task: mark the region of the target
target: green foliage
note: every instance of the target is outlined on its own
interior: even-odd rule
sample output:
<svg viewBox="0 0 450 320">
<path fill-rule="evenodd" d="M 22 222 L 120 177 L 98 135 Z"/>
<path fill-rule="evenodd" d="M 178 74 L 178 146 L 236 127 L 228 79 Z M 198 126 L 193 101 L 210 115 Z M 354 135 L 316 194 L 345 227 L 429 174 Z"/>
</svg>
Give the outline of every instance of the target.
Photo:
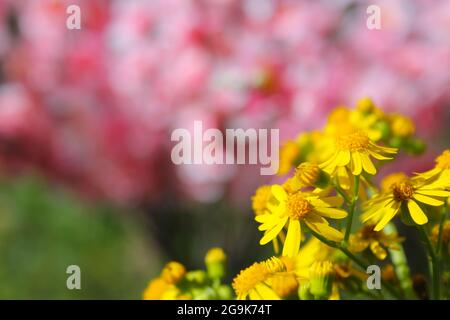
<svg viewBox="0 0 450 320">
<path fill-rule="evenodd" d="M 142 228 L 130 212 L 119 216 L 116 209 L 104 205 L 87 204 L 66 191 L 61 191 L 37 178 L 28 176 L 11 182 L 3 182 L 0 186 L 0 298 L 15 299 L 139 299 L 149 277 L 155 274 L 160 266 L 151 262 L 153 257 L 149 255 L 152 251 L 144 237 Z M 66 286 L 67 277 L 66 268 L 73 263 L 81 268 L 81 290 L 68 290 Z"/>
</svg>

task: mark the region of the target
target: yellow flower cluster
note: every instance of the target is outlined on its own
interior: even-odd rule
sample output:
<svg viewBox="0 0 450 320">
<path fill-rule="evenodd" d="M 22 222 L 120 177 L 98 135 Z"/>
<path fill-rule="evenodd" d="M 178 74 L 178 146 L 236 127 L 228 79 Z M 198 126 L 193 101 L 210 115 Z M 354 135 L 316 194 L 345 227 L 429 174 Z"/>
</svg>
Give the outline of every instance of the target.
<svg viewBox="0 0 450 320">
<path fill-rule="evenodd" d="M 150 282 L 143 297 L 151 299 L 229 297 L 228 289 L 234 289 L 236 299 L 338 299 L 346 294 L 377 299 L 388 298 L 419 298 L 430 295 L 413 290 L 418 288 L 411 277 L 403 246 L 407 239 L 396 232 L 400 222 L 416 229 L 426 246 L 432 266 L 431 296 L 436 299 L 444 297 L 450 298 L 450 289 L 442 284 L 450 282 L 449 273 L 441 270 L 450 270 L 450 223 L 448 216 L 450 193 L 450 150 L 446 150 L 436 158 L 435 167 L 425 172 L 409 175 L 399 172 L 380 177 L 380 166 L 387 161 L 392 162 L 400 151 L 416 155 L 424 150 L 424 144 L 416 136 L 414 123 L 404 115 L 384 113 L 369 98 L 363 98 L 352 109 L 340 106 L 331 112 L 324 127 L 320 130 L 300 134 L 297 139 L 284 143 L 280 155 L 280 174 L 289 174 L 283 183 L 260 186 L 251 199 L 256 222 L 261 233 L 260 245 L 273 244 L 275 254 L 267 260 L 254 263 L 237 274 L 228 288 L 219 281 L 225 274 L 224 264 L 226 257 L 221 249 L 212 249 L 206 256 L 207 272 L 187 272 L 179 263 L 169 263 L 158 278 Z M 383 260 L 382 290 L 371 291 L 367 287 L 369 266 Z M 205 292 L 216 292 L 208 297 Z"/>
<path fill-rule="evenodd" d="M 367 277 L 364 268 L 375 260 L 387 260 L 391 254 L 395 256 L 384 270 L 392 270 L 401 288 L 389 288 L 390 296 L 413 295 L 408 273 L 398 271 L 395 265 L 404 257 L 402 243 L 405 239 L 397 234 L 395 225 L 389 223 L 398 215 L 405 224 L 417 226 L 425 240 L 437 243 L 430 255 L 434 257 L 440 254 L 440 246 L 447 244 L 448 222 L 446 213 L 442 213 L 440 219 L 436 219 L 436 208 L 446 209 L 445 202 L 450 195 L 450 150 L 445 150 L 436 160 L 436 166 L 427 172 L 417 173 L 410 177 L 403 173 L 394 173 L 386 176 L 381 181 L 379 189 L 373 182 L 374 176 L 378 176 L 379 166 L 386 161 L 392 161 L 400 149 L 413 154 L 423 152 L 423 143 L 415 137 L 415 126 L 411 119 L 399 114 L 386 114 L 369 99 L 365 98 L 359 101 L 354 109 L 340 106 L 332 111 L 325 126 L 321 130 L 300 134 L 296 140 L 285 142 L 280 153 L 280 174 L 291 173 L 283 184 L 266 185 L 259 187 L 251 200 L 258 228 L 262 232 L 261 245 L 272 242 L 279 260 L 285 263 L 284 270 L 269 271 L 265 266 L 265 262 L 256 263 L 244 270 L 234 279 L 233 286 L 238 298 L 266 299 L 291 297 L 295 287 L 299 299 L 327 299 L 339 297 L 339 290 L 348 287 L 350 282 L 358 279 L 362 284 Z M 429 230 L 421 227 L 431 221 L 435 225 L 432 238 Z M 361 285 L 357 290 L 370 296 Z M 301 250 L 301 243 L 309 238 L 307 244 Z M 439 286 L 439 278 L 433 286 Z M 293 261 L 289 266 L 284 261 Z M 442 258 L 435 261 L 442 264 Z M 360 227 L 356 228 L 359 219 Z M 412 291 L 405 293 L 406 288 Z M 435 294 L 439 298 L 439 290 Z"/>
<path fill-rule="evenodd" d="M 143 293 L 143 300 L 183 300 L 200 299 L 204 300 L 211 299 L 232 299 L 231 287 L 222 283 L 222 280 L 225 275 L 225 266 L 227 258 L 224 252 L 220 247 L 210 248 L 205 257 L 206 270 L 199 270 L 187 271 L 185 267 L 180 263 L 174 261 L 167 263 L 161 272 L 160 276 L 153 279 L 149 282 Z"/>
</svg>

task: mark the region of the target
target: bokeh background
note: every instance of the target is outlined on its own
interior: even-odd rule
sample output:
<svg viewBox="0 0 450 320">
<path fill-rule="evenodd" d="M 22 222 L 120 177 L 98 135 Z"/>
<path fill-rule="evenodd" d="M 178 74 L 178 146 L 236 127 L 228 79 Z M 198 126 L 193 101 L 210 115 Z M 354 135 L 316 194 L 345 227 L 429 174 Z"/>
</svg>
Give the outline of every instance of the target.
<svg viewBox="0 0 450 320">
<path fill-rule="evenodd" d="M 181 261 L 191 268 L 202 267 L 204 254 L 209 247 L 222 246 L 229 255 L 230 278 L 241 268 L 271 250 L 257 245 L 258 234 L 252 219 L 250 196 L 263 180 L 257 166 L 174 166 L 170 160 L 172 129 L 191 128 L 194 120 L 202 120 L 206 126 L 220 128 L 279 128 L 282 139 L 293 138 L 301 131 L 320 127 L 325 122 L 328 111 L 336 105 L 353 105 L 359 97 L 369 96 L 384 110 L 406 113 L 416 121 L 418 135 L 428 142 L 427 152 L 413 162 L 400 159 L 399 164 L 406 172 L 432 166 L 432 159 L 449 142 L 450 72 L 450 2 L 446 0 L 359 0 L 312 1 L 288 0 L 0 0 L 0 298 L 53 298 L 102 299 L 139 298 L 148 280 L 156 275 L 164 263 L 173 259 Z M 66 290 L 66 266 L 78 264 L 82 271 L 82 290 Z M 381 31 L 366 28 L 367 8 L 371 3 L 381 7 Z M 68 30 L 66 7 L 75 3 L 81 7 L 81 30 Z"/>
</svg>

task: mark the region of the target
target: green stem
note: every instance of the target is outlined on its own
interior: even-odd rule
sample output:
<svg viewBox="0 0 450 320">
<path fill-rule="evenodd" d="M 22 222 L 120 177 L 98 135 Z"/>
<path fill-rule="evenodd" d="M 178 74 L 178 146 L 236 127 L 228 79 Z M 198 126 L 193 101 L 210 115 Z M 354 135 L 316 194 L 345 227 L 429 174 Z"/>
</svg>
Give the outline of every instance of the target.
<svg viewBox="0 0 450 320">
<path fill-rule="evenodd" d="M 345 247 L 333 241 L 331 241 L 325 238 L 316 232 L 309 228 L 308 228 L 312 234 L 314 236 L 322 242 L 329 246 L 337 249 L 344 253 L 347 257 L 357 264 L 359 267 L 365 271 L 367 270 L 368 266 L 365 262 L 356 256 L 352 253 Z M 382 279 L 381 278 L 381 282 L 384 288 L 385 287 L 396 299 L 401 299 L 401 297 L 393 287 L 388 283 Z"/>
<path fill-rule="evenodd" d="M 413 289 L 408 262 L 403 247 L 402 243 L 398 243 L 398 248 L 388 249 L 392 263 L 394 267 L 395 273 L 399 281 L 400 286 L 404 293 L 407 299 L 417 299 L 417 298 Z M 386 225 L 384 231 L 387 235 L 396 234 L 398 233 L 395 225 L 391 222 Z"/>
<path fill-rule="evenodd" d="M 343 244 L 344 247 L 347 247 L 352 227 L 354 212 L 355 212 L 356 204 L 358 198 L 359 188 L 360 176 L 358 176 L 360 175 L 354 176 L 354 184 L 353 197 L 350 204 L 349 211 L 349 215 L 347 219 L 347 223 Z"/>
<path fill-rule="evenodd" d="M 334 183 L 333 186 L 338 194 L 341 195 L 344 200 L 348 205 L 350 204 L 350 200 L 346 194 L 344 190 L 342 190 L 342 188 L 336 183 Z"/>
<path fill-rule="evenodd" d="M 421 238 L 427 248 L 428 254 L 431 260 L 432 287 L 433 293 L 433 298 L 439 301 L 440 297 L 440 282 L 439 284 L 440 276 L 439 263 L 438 258 L 433 247 L 429 238 L 427 235 L 425 230 L 423 226 L 417 226 L 418 231 Z"/>
<path fill-rule="evenodd" d="M 441 217 L 439 225 L 439 230 L 437 243 L 436 252 L 437 256 L 438 255 L 440 261 L 442 247 L 443 237 L 443 229 L 444 223 L 446 219 L 446 211 L 445 206 L 442 210 Z"/>
</svg>

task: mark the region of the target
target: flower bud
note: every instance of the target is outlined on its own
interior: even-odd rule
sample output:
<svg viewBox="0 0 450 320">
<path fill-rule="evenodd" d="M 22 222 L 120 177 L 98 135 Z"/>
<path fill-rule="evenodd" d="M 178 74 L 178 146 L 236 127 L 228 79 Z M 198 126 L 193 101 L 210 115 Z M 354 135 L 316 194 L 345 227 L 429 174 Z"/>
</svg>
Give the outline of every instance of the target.
<svg viewBox="0 0 450 320">
<path fill-rule="evenodd" d="M 161 278 L 163 278 L 167 283 L 171 284 L 175 284 L 179 282 L 185 276 L 186 272 L 186 270 L 184 266 L 180 263 L 173 261 L 166 264 L 161 273 Z"/>
<path fill-rule="evenodd" d="M 299 284 L 298 293 L 300 300 L 313 300 L 314 298 L 310 291 L 310 284 L 309 282 L 305 282 L 300 285 Z"/>
<path fill-rule="evenodd" d="M 317 261 L 311 266 L 310 271 L 310 291 L 313 296 L 317 299 L 327 299 L 331 295 L 333 278 L 334 278 L 334 273 L 333 264 L 328 261 Z"/>
<path fill-rule="evenodd" d="M 226 256 L 224 252 L 221 248 L 217 247 L 210 249 L 207 253 L 205 257 L 205 262 L 207 270 L 208 276 L 212 279 L 219 279 L 223 278 L 225 274 L 225 270 Z"/>
<path fill-rule="evenodd" d="M 296 169 L 295 176 L 302 186 L 313 186 L 324 189 L 330 182 L 330 178 L 328 174 L 319 168 L 317 164 L 306 162 L 300 164 Z"/>
</svg>

